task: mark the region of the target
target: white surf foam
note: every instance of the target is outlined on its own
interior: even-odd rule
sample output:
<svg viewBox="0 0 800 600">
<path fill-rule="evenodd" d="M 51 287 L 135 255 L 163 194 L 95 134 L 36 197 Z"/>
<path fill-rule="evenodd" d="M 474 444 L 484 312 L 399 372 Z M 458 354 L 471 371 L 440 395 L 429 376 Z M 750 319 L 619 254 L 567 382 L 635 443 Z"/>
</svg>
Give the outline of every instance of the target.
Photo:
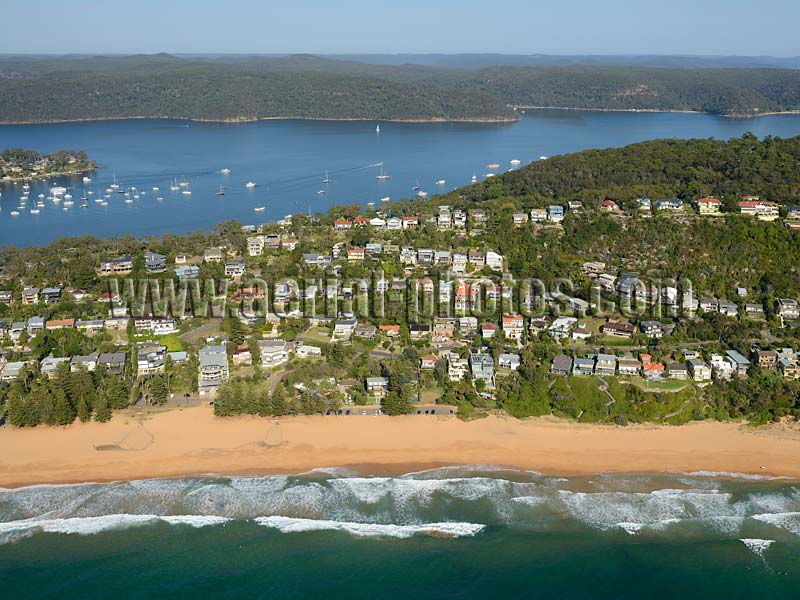
<svg viewBox="0 0 800 600">
<path fill-rule="evenodd" d="M 113 514 L 100 516 L 47 519 L 29 519 L 0 523 L 0 543 L 8 543 L 40 532 L 75 535 L 93 535 L 102 532 L 150 524 L 161 521 L 174 525 L 189 525 L 196 528 L 220 524 L 229 520 L 225 518 L 211 515 L 170 515 L 166 516 L 147 514 L 142 515 L 126 514 Z"/>
<path fill-rule="evenodd" d="M 701 471 L 687 472 L 687 473 L 672 471 L 674 473 L 678 473 L 696 477 L 719 478 L 754 480 L 793 480 L 793 478 L 785 476 L 778 476 L 755 474 L 736 472 L 714 471 Z"/>
<path fill-rule="evenodd" d="M 800 512 L 787 512 L 783 513 L 772 513 L 751 515 L 754 519 L 785 530 L 795 535 L 800 536 Z"/>
<path fill-rule="evenodd" d="M 772 540 L 751 538 L 743 538 L 739 540 L 752 552 L 760 558 L 764 560 L 764 552 L 776 541 Z"/>
<path fill-rule="evenodd" d="M 474 536 L 484 529 L 486 525 L 463 522 L 448 522 L 408 525 L 347 522 L 297 518 L 277 516 L 255 518 L 255 522 L 260 525 L 279 530 L 283 533 L 294 533 L 327 530 L 345 531 L 356 537 L 387 537 L 403 539 L 419 535 L 454 537 Z"/>
</svg>

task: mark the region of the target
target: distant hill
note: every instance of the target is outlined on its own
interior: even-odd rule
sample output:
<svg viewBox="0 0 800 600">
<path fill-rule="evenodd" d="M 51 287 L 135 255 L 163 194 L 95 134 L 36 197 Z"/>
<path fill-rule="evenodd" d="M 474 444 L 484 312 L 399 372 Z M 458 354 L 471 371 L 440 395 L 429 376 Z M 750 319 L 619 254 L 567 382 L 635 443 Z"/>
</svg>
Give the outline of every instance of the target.
<svg viewBox="0 0 800 600">
<path fill-rule="evenodd" d="M 36 122 L 139 117 L 164 117 L 215 120 L 291 118 L 410 120 L 507 120 L 516 118 L 514 112 L 502 101 L 476 88 L 449 88 L 429 84 L 413 73 L 398 79 L 381 76 L 382 68 L 354 67 L 348 63 L 304 56 L 247 60 L 189 60 L 166 55 L 145 56 L 78 58 L 0 58 L 0 122 Z"/>
<path fill-rule="evenodd" d="M 491 55 L 426 56 L 436 65 L 446 63 L 448 68 L 419 64 L 372 64 L 308 55 L 270 56 L 233 55 L 178 57 L 167 54 L 126 56 L 0 57 L 0 122 L 13 123 L 144 117 L 163 117 L 214 120 L 246 120 L 272 118 L 365 119 L 388 120 L 512 120 L 518 118 L 512 107 L 551 107 L 596 109 L 697 111 L 714 114 L 744 116 L 800 110 L 800 71 L 786 68 L 689 68 L 690 57 L 659 57 L 681 63 L 685 68 L 582 65 L 540 66 L 493 66 L 486 68 L 460 68 L 464 64 L 483 66 L 499 60 L 577 60 L 577 57 L 498 57 Z M 597 61 L 623 59 L 619 57 L 593 57 Z M 643 64 L 654 57 L 639 57 Z M 711 59 L 699 58 L 702 65 Z"/>
<path fill-rule="evenodd" d="M 494 53 L 476 54 L 344 54 L 326 55 L 327 58 L 381 65 L 413 65 L 437 68 L 480 69 L 501 66 L 532 67 L 561 66 L 625 66 L 659 68 L 701 69 L 720 68 L 771 68 L 800 69 L 800 57 L 739 56 L 653 55 L 592 55 L 498 54 Z"/>
</svg>

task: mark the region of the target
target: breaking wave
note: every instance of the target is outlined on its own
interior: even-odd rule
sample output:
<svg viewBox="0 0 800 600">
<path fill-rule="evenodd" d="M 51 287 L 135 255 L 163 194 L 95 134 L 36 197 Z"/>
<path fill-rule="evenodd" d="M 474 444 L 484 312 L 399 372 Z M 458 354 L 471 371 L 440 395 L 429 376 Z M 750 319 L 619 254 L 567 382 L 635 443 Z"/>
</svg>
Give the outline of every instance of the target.
<svg viewBox="0 0 800 600">
<path fill-rule="evenodd" d="M 388 537 L 404 539 L 417 535 L 426 535 L 442 537 L 458 537 L 473 536 L 485 529 L 485 525 L 472 523 L 443 522 L 414 525 L 404 525 L 369 523 L 345 522 L 326 520 L 303 519 L 276 516 L 258 518 L 254 519 L 258 524 L 279 530 L 283 533 L 294 533 L 325 530 L 345 531 L 356 537 Z"/>
<path fill-rule="evenodd" d="M 778 543 L 798 544 L 800 536 L 800 484 L 794 481 L 759 480 L 701 473 L 689 474 L 617 475 L 559 478 L 487 465 L 474 465 L 432 469 L 393 477 L 367 476 L 345 468 L 322 468 L 301 474 L 260 477 L 223 477 L 219 476 L 43 486 L 3 490 L 0 494 L 0 544 L 41 533 L 89 535 L 124 528 L 161 523 L 173 526 L 208 527 L 235 521 L 254 524 L 282 532 L 337 530 L 359 537 L 409 538 L 418 535 L 461 537 L 486 534 L 487 528 L 508 528 L 524 532 L 593 530 L 604 535 L 705 538 L 738 540 L 773 539 Z"/>
</svg>

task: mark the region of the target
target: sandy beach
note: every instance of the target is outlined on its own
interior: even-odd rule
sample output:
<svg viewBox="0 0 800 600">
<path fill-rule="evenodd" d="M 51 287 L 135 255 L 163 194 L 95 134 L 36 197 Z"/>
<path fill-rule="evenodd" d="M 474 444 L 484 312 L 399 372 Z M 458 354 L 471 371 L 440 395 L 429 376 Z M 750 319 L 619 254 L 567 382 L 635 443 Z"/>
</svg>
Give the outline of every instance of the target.
<svg viewBox="0 0 800 600">
<path fill-rule="evenodd" d="M 610 472 L 704 471 L 800 477 L 800 426 L 781 424 L 757 429 L 738 424 L 703 422 L 678 427 L 646 426 L 615 427 L 577 424 L 553 419 L 516 420 L 494 416 L 470 422 L 446 417 L 294 417 L 277 420 L 252 417 L 216 418 L 208 406 L 141 414 L 119 413 L 110 423 L 75 424 L 64 428 L 4 429 L 0 432 L 0 486 L 11 487 L 45 483 L 93 482 L 207 474 L 255 474 L 294 473 L 325 466 L 353 466 L 373 473 L 399 473 L 432 466 L 467 464 L 493 464 L 564 475 Z"/>
</svg>

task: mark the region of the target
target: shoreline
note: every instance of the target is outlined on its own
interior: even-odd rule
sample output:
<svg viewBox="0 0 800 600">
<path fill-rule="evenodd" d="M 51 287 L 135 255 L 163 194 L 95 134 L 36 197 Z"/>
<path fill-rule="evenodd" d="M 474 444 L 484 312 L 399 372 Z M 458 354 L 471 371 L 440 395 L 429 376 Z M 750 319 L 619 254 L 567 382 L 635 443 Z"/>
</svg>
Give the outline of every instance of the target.
<svg viewBox="0 0 800 600">
<path fill-rule="evenodd" d="M 212 123 L 229 124 L 252 123 L 264 121 L 287 121 L 291 120 L 306 121 L 361 122 L 396 123 L 487 123 L 491 124 L 514 123 L 519 121 L 519 117 L 470 118 L 466 119 L 441 118 L 411 119 L 359 117 L 312 117 L 292 116 L 252 117 L 236 117 L 215 119 L 165 116 L 128 116 L 124 117 L 102 117 L 71 119 L 62 119 L 27 121 L 0 121 L 0 126 L 62 124 L 146 120 L 171 120 L 200 123 Z"/>
<path fill-rule="evenodd" d="M 55 177 L 64 177 L 79 176 L 88 173 L 93 173 L 99 170 L 99 167 L 95 166 L 83 170 L 63 172 L 56 172 L 44 174 L 36 174 L 19 177 L 6 177 L 0 178 L 0 183 L 14 183 L 22 181 L 33 181 L 44 180 Z"/>
<path fill-rule="evenodd" d="M 783 115 L 790 116 L 795 116 L 800 115 L 800 110 L 788 111 L 779 111 L 761 112 L 753 114 L 720 114 L 694 110 L 664 109 L 638 109 L 604 108 L 568 107 L 552 106 L 532 106 L 512 105 L 515 110 L 552 110 L 586 112 L 638 113 L 692 114 L 714 116 L 732 119 L 754 119 L 764 116 L 779 116 Z"/>
<path fill-rule="evenodd" d="M 42 484 L 63 484 L 211 475 L 247 475 L 295 474 L 325 467 L 350 467 L 375 475 L 392 475 L 442 466 L 488 464 L 563 476 L 602 473 L 628 473 L 705 472 L 800 478 L 800 424 L 789 421 L 756 429 L 737 423 L 699 422 L 677 427 L 654 425 L 611 426 L 582 424 L 550 418 L 519 420 L 497 416 L 466 422 L 453 417 L 292 417 L 273 419 L 254 417 L 215 418 L 209 406 L 117 413 L 109 423 L 79 423 L 59 428 L 18 429 L 7 427 L 0 430 L 0 487 L 10 488 Z"/>
<path fill-rule="evenodd" d="M 435 117 L 431 118 L 408 118 L 352 117 L 315 117 L 293 116 L 247 117 L 212 118 L 137 115 L 121 117 L 98 117 L 67 119 L 52 119 L 25 121 L 0 121 L 0 126 L 54 125 L 63 124 L 144 120 L 170 120 L 199 123 L 239 124 L 254 123 L 266 121 L 291 121 L 372 122 L 422 124 L 449 123 L 468 123 L 505 124 L 518 122 L 521 117 L 450 118 Z M 536 111 L 551 110 L 581 112 L 620 113 L 651 113 L 707 115 L 730 119 L 755 119 L 765 116 L 800 116 L 800 110 L 763 112 L 752 114 L 719 114 L 695 110 L 663 109 L 590 108 L 584 107 L 509 105 L 515 110 L 527 110 Z"/>
</svg>

